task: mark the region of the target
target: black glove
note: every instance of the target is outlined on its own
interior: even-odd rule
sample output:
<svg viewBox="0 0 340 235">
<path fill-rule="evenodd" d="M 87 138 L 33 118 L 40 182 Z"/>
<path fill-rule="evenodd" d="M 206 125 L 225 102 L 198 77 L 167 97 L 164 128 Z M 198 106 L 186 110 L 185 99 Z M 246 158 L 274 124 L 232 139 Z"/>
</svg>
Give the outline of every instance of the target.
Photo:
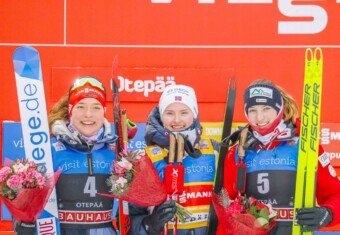
<svg viewBox="0 0 340 235">
<path fill-rule="evenodd" d="M 156 206 L 151 214 L 143 219 L 143 223 L 149 235 L 158 235 L 163 231 L 165 224 L 175 216 L 177 208 L 174 200 L 168 200 L 157 206 Z"/>
<path fill-rule="evenodd" d="M 302 231 L 314 231 L 329 224 L 332 221 L 333 217 L 331 210 L 325 207 L 314 207 L 312 208 L 305 208 L 297 209 L 296 214 L 297 225 L 298 224 L 302 226 Z"/>
<path fill-rule="evenodd" d="M 13 220 L 14 224 L 14 229 L 16 233 L 16 235 L 35 235 L 36 233 L 36 223 L 26 222 L 17 221 Z"/>
</svg>

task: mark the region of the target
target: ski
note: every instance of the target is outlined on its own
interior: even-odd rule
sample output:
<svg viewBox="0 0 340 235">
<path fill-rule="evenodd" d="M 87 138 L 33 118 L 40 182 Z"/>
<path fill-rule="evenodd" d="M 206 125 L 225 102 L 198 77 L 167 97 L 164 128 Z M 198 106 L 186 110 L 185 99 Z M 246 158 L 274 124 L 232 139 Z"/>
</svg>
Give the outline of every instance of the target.
<svg viewBox="0 0 340 235">
<path fill-rule="evenodd" d="M 224 123 L 222 133 L 222 140 L 228 137 L 231 133 L 232 122 L 233 118 L 234 106 L 236 94 L 236 80 L 233 78 L 229 78 L 228 93 L 226 104 L 226 107 L 224 119 Z M 224 166 L 225 158 L 227 154 L 229 147 L 221 145 L 219 150 L 219 154 L 218 161 L 216 169 L 215 182 L 213 192 L 219 194 L 224 185 Z M 216 234 L 218 223 L 218 219 L 214 207 L 211 202 L 209 212 L 209 220 L 208 224 L 207 235 Z"/>
<path fill-rule="evenodd" d="M 54 173 L 50 140 L 50 136 L 47 113 L 40 57 L 39 53 L 36 49 L 30 46 L 24 46 L 16 49 L 12 56 L 14 68 L 21 121 L 26 159 L 32 160 L 38 165 L 43 167 L 45 173 Z M 56 194 L 56 190 L 54 188 L 43 211 L 37 221 L 37 234 L 60 234 Z"/>
<path fill-rule="evenodd" d="M 299 149 L 298 154 L 298 161 L 295 192 L 294 205 L 293 235 L 298 235 L 302 234 L 309 235 L 314 233 L 312 232 L 302 232 L 301 226 L 295 224 L 295 213 L 297 208 L 311 207 L 315 207 L 315 193 L 316 177 L 318 161 L 320 123 L 321 103 L 323 58 L 321 49 L 317 47 L 314 51 L 310 48 L 307 48 L 305 54 L 305 72 L 302 103 L 301 125 Z"/>
<path fill-rule="evenodd" d="M 126 150 L 127 142 L 126 118 L 126 113 L 124 109 L 123 118 L 120 106 L 119 88 L 114 79 L 117 74 L 118 66 L 118 62 L 117 57 L 114 58 L 112 69 L 112 76 L 111 83 L 112 99 L 113 105 L 114 121 L 115 133 L 118 137 L 118 142 L 116 146 L 116 158 L 118 158 L 120 152 Z M 128 202 L 119 200 L 119 209 L 118 207 L 119 214 L 118 223 L 120 235 L 126 235 L 130 228 L 130 220 L 129 215 Z"/>
</svg>

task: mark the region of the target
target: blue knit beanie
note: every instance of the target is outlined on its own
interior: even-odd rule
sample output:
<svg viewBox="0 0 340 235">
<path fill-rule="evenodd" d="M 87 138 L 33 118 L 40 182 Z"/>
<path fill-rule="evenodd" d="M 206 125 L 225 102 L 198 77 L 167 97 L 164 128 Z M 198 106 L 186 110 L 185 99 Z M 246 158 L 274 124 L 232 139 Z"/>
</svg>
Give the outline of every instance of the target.
<svg viewBox="0 0 340 235">
<path fill-rule="evenodd" d="M 248 109 L 253 106 L 258 105 L 265 105 L 269 106 L 273 108 L 279 113 L 281 109 L 283 104 L 283 100 L 281 95 L 278 89 L 272 86 L 263 84 L 255 84 L 250 86 L 245 90 L 244 95 L 244 108 L 247 115 L 248 113 Z"/>
</svg>

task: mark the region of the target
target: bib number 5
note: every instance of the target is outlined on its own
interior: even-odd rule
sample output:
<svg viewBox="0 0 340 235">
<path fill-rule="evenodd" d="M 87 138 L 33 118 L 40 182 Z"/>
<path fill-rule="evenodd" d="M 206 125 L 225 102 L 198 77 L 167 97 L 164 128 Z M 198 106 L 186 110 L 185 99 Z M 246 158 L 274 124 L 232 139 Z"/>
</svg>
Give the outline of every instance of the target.
<svg viewBox="0 0 340 235">
<path fill-rule="evenodd" d="M 269 178 L 268 173 L 259 173 L 257 179 L 257 188 L 259 193 L 264 194 L 269 192 Z"/>
</svg>

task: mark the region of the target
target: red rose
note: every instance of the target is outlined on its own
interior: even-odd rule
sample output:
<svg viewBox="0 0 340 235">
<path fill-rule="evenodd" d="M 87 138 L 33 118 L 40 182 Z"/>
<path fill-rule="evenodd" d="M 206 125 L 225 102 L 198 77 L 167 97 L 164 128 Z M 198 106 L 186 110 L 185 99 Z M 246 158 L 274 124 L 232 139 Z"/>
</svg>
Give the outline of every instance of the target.
<svg viewBox="0 0 340 235">
<path fill-rule="evenodd" d="M 241 214 L 241 213 L 244 209 L 244 206 L 238 203 L 232 202 L 234 203 L 229 204 L 231 205 L 226 208 L 226 212 L 230 213 Z"/>
<path fill-rule="evenodd" d="M 255 205 L 260 209 L 258 210 L 264 209 L 262 208 L 267 208 L 269 211 L 269 208 L 264 204 L 258 201 L 257 201 Z"/>
<path fill-rule="evenodd" d="M 248 200 L 248 202 L 250 206 L 255 205 L 257 205 L 258 201 L 253 197 L 249 197 Z"/>
</svg>

